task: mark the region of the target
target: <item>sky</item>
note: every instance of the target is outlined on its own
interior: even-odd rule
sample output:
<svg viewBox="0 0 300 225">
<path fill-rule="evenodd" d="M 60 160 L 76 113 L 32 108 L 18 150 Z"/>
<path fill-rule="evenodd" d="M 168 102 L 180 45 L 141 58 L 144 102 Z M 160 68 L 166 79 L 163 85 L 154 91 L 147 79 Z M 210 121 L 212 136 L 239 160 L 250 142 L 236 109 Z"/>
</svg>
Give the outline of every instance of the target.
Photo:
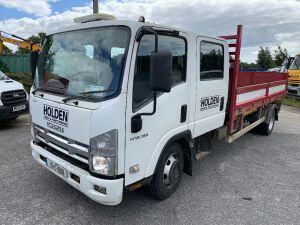
<svg viewBox="0 0 300 225">
<path fill-rule="evenodd" d="M 111 14 L 121 20 L 123 19 L 137 21 L 139 16 L 144 15 L 146 20 L 160 24 L 167 25 L 195 32 L 204 35 L 214 36 L 230 34 L 234 34 L 237 24 L 244 25 L 241 58 L 242 61 L 251 62 L 255 62 L 259 48 L 259 46 L 265 47 L 269 47 L 272 51 L 276 49 L 278 45 L 287 48 L 290 55 L 294 55 L 300 51 L 300 0 L 215 0 L 101 0 L 99 3 L 100 12 Z M 52 32 L 59 28 L 73 24 L 73 18 L 93 13 L 92 12 L 92 0 L 0 0 L 0 30 L 15 34 L 22 37 L 26 38 L 39 32 Z"/>
</svg>

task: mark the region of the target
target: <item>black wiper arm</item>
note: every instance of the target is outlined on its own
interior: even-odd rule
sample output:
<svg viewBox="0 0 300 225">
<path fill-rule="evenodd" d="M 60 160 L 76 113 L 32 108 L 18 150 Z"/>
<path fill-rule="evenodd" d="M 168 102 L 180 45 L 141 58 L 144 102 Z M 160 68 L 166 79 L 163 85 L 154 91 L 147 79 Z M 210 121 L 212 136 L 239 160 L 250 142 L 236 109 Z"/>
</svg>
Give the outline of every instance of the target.
<svg viewBox="0 0 300 225">
<path fill-rule="evenodd" d="M 62 100 L 65 104 L 66 103 L 71 100 L 79 99 L 83 99 L 87 97 L 89 94 L 102 93 L 112 92 L 116 90 L 104 90 L 102 91 L 92 91 L 79 93 L 81 94 L 77 96 L 67 97 L 69 98 L 65 98 Z"/>
<path fill-rule="evenodd" d="M 41 90 L 41 88 L 38 88 L 31 92 L 33 94 L 34 96 L 36 92 Z"/>
</svg>

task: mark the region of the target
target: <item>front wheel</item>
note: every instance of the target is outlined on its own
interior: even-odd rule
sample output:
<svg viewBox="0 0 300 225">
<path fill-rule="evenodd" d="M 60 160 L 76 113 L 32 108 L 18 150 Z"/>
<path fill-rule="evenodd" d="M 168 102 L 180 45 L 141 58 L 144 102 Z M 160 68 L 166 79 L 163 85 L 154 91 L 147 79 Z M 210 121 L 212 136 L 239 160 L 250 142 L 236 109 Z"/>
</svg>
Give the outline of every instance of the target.
<svg viewBox="0 0 300 225">
<path fill-rule="evenodd" d="M 159 199 L 163 200 L 167 198 L 173 194 L 176 190 L 180 182 L 182 174 L 184 162 L 184 159 L 183 155 L 182 148 L 178 143 L 173 143 L 167 150 L 163 152 L 163 154 L 160 159 L 156 173 L 153 178 L 149 186 L 150 191 L 153 195 Z"/>
</svg>

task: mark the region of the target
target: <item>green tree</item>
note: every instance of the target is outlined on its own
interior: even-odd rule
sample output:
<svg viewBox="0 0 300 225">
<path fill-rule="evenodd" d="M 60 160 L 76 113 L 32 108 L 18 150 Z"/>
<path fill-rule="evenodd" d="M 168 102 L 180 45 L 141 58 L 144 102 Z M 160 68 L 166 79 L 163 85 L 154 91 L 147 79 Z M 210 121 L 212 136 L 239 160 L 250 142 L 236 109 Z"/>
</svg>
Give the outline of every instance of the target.
<svg viewBox="0 0 300 225">
<path fill-rule="evenodd" d="M 35 43 L 41 43 L 45 40 L 46 34 L 44 33 L 38 33 L 38 36 L 34 35 L 30 36 L 27 40 L 32 42 Z M 17 49 L 16 54 L 29 54 L 30 52 L 30 50 L 25 49 L 18 47 L 18 51 Z"/>
<path fill-rule="evenodd" d="M 254 63 L 240 62 L 240 68 L 246 69 L 247 68 L 258 68 L 258 65 Z"/>
<path fill-rule="evenodd" d="M 5 45 L 3 45 L 4 49 L 3 47 L 3 54 L 12 54 L 13 53 L 12 50 Z"/>
<path fill-rule="evenodd" d="M 283 47 L 279 46 L 278 45 L 277 50 L 274 51 L 274 60 L 275 66 L 281 66 L 283 63 L 285 59 L 289 57 L 288 52 L 286 48 L 281 48 Z"/>
<path fill-rule="evenodd" d="M 273 58 L 270 51 L 268 47 L 265 48 L 261 47 L 260 48 L 260 49 L 258 53 L 257 63 L 260 68 L 267 68 L 265 69 L 271 68 L 275 66 L 273 59 Z"/>
<path fill-rule="evenodd" d="M 4 74 L 5 73 L 9 72 L 9 70 L 6 64 L 1 61 L 0 62 L 0 72 L 1 70 Z"/>
</svg>

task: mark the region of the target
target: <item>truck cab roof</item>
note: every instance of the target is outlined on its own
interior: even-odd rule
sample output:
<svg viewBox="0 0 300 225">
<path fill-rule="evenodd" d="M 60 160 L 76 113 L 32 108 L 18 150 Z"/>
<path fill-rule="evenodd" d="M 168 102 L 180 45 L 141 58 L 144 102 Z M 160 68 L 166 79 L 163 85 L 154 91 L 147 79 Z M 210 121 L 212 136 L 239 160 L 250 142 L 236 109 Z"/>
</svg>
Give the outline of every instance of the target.
<svg viewBox="0 0 300 225">
<path fill-rule="evenodd" d="M 130 28 L 133 33 L 139 30 L 140 28 L 145 27 L 152 27 L 160 29 L 171 30 L 179 31 L 179 32 L 187 34 L 195 37 L 198 36 L 206 37 L 224 41 L 226 40 L 220 37 L 211 37 L 207 35 L 204 35 L 189 31 L 182 30 L 182 29 L 169 26 L 162 25 L 146 22 L 145 23 L 136 21 L 122 20 L 102 20 L 100 21 L 95 21 L 83 23 L 78 23 L 71 26 L 65 27 L 58 30 L 49 34 L 51 35 L 53 34 L 66 32 L 80 30 L 99 27 L 104 26 L 126 26 Z"/>
</svg>

